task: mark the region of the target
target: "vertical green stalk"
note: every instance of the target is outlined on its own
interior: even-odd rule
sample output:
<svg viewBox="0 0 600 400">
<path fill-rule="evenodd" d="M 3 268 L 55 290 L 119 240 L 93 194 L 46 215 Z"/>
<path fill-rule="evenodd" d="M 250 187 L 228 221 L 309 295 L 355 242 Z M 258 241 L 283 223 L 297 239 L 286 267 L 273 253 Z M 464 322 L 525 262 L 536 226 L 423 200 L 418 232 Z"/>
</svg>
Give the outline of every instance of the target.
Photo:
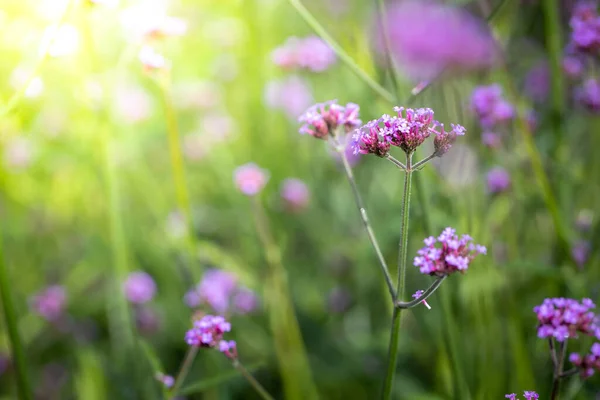
<svg viewBox="0 0 600 400">
<path fill-rule="evenodd" d="M 396 301 L 402 301 L 405 289 L 405 277 L 407 260 L 408 234 L 410 207 L 410 200 L 412 176 L 412 153 L 408 153 L 406 159 L 406 170 L 404 182 L 403 199 L 401 214 L 402 221 L 401 228 L 399 246 L 398 270 L 396 296 Z M 391 399 L 395 374 L 397 363 L 399 332 L 401 317 L 401 309 L 396 307 L 393 314 L 388 352 L 387 370 L 384 382 L 382 397 L 384 399 Z"/>
<path fill-rule="evenodd" d="M 267 391 L 252 375 L 243 365 L 239 360 L 233 360 L 233 365 L 251 385 L 260 396 L 265 400 L 275 400 Z"/>
<path fill-rule="evenodd" d="M 198 348 L 191 346 L 188 350 L 186 354 L 183 362 L 174 384 L 170 392 L 169 399 L 173 399 L 177 396 L 178 392 L 186 377 L 189 371 L 198 352 Z"/>
<path fill-rule="evenodd" d="M 176 114 L 173 105 L 169 88 L 170 76 L 163 76 L 161 80 L 158 82 L 166 120 L 172 175 L 175 187 L 177 207 L 184 217 L 186 228 L 186 247 L 190 258 L 188 262 L 192 263 L 195 256 L 194 251 L 194 238 L 190 200 L 185 173 L 185 168 L 182 153 L 181 143 Z"/>
<path fill-rule="evenodd" d="M 551 77 L 550 81 L 551 87 L 551 102 L 553 111 L 557 117 L 561 115 L 564 109 L 564 103 L 565 99 L 564 92 L 564 86 L 561 63 L 562 58 L 563 48 L 561 41 L 561 36 L 562 32 L 559 13 L 559 4 L 558 0 L 543 0 L 542 7 L 544 16 L 546 43 L 549 54 L 550 73 Z"/>
<path fill-rule="evenodd" d="M 285 398 L 291 400 L 318 399 L 317 390 L 313 380 L 308 359 L 290 295 L 286 272 L 281 259 L 281 253 L 272 236 L 267 217 L 259 199 L 253 198 L 253 211 L 257 231 L 265 253 L 265 257 L 269 268 L 269 274 L 265 287 L 265 295 L 269 320 L 283 382 Z"/>
<path fill-rule="evenodd" d="M 553 382 L 551 395 L 549 400 L 558 400 L 559 396 L 560 388 L 560 381 L 562 378 L 564 360 L 566 355 L 567 341 L 565 341 L 559 343 L 559 350 L 558 359 L 555 364 L 555 367 L 553 373 Z M 551 346 L 551 351 L 555 350 Z"/>
<path fill-rule="evenodd" d="M 16 369 L 16 377 L 19 399 L 24 400 L 28 400 L 32 399 L 31 389 L 28 374 L 25 354 L 18 328 L 18 320 L 13 301 L 13 296 L 11 288 L 12 284 L 9 275 L 7 266 L 4 259 L 1 234 L 0 237 L 0 298 L 2 302 L 5 319 L 11 346 L 11 351 Z"/>
</svg>

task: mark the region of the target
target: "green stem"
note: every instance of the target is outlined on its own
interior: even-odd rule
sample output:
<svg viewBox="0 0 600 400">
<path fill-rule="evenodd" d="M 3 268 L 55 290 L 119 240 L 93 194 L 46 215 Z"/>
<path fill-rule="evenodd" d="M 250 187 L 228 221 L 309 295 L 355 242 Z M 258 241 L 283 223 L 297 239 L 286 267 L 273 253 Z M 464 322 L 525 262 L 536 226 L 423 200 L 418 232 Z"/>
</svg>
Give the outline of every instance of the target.
<svg viewBox="0 0 600 400">
<path fill-rule="evenodd" d="M 400 169 L 404 171 L 406 171 L 406 166 L 400 161 L 395 158 L 389 154 L 388 154 L 384 157 L 391 162 Z"/>
<path fill-rule="evenodd" d="M 407 260 L 408 232 L 410 208 L 410 201 L 412 172 L 412 152 L 406 156 L 406 170 L 404 183 L 403 200 L 401 213 L 402 217 L 402 221 L 399 245 L 398 274 L 397 278 L 396 301 L 402 301 L 404 295 L 405 285 L 405 276 Z M 388 353 L 387 371 L 385 376 L 382 399 L 391 399 L 396 368 L 397 362 L 399 332 L 401 316 L 401 308 L 394 308 L 392 319 L 390 339 Z"/>
<path fill-rule="evenodd" d="M 557 116 L 561 115 L 564 109 L 564 86 L 561 63 L 563 48 L 561 41 L 561 32 L 562 32 L 559 13 L 559 4 L 558 0 L 545 0 L 542 3 L 544 17 L 546 42 L 549 54 L 551 92 L 551 102 L 553 111 Z"/>
<path fill-rule="evenodd" d="M 425 164 L 437 156 L 433 153 L 420 161 L 413 165 L 413 170 L 418 170 L 425 166 Z"/>
<path fill-rule="evenodd" d="M 2 239 L 0 235 L 0 297 L 2 301 L 3 308 L 9 339 L 10 339 L 12 356 L 16 367 L 16 378 L 19 397 L 22 400 L 27 400 L 32 399 L 31 388 L 27 369 L 26 358 L 18 327 L 18 320 L 13 302 L 12 285 L 7 266 L 4 260 L 2 245 Z"/>
<path fill-rule="evenodd" d="M 396 297 L 396 292 L 393 286 L 392 279 L 390 275 L 388 267 L 368 218 L 367 212 L 353 175 L 353 172 L 346 155 L 344 149 L 339 152 L 345 169 L 346 175 L 352 189 L 356 204 L 358 207 L 362 222 L 377 256 L 379 264 L 385 279 L 389 294 L 393 301 Z"/>
<path fill-rule="evenodd" d="M 190 369 L 197 354 L 199 348 L 191 346 L 188 350 L 186 354 L 183 362 L 170 393 L 169 399 L 174 399 L 177 395 L 185 379 L 188 374 Z"/>
<path fill-rule="evenodd" d="M 64 23 L 76 1 L 72 0 L 67 3 L 64 10 L 58 19 L 55 25 L 56 29 L 47 42 L 38 59 L 32 71 L 23 84 L 21 88 L 14 93 L 7 102 L 5 106 L 0 111 L 0 119 L 6 116 L 16 108 L 23 97 L 28 87 L 40 72 L 44 64 L 48 58 L 48 53 L 55 40 L 60 28 Z"/>
<path fill-rule="evenodd" d="M 175 187 L 177 207 L 183 216 L 186 228 L 185 242 L 188 254 L 190 266 L 195 258 L 193 224 L 192 222 L 190 198 L 188 189 L 182 152 L 182 146 L 179 131 L 176 113 L 173 104 L 169 88 L 170 77 L 165 75 L 161 81 L 159 81 L 160 92 L 166 119 L 168 140 L 172 174 Z M 195 265 L 194 272 L 197 273 L 197 265 Z"/>
<path fill-rule="evenodd" d="M 423 294 L 417 298 L 409 302 L 398 301 L 395 305 L 397 308 L 406 309 L 411 308 L 417 305 L 426 300 L 436 291 L 445 279 L 446 279 L 447 275 L 442 276 L 437 278 Z"/>
<path fill-rule="evenodd" d="M 253 376 L 242 364 L 239 360 L 234 360 L 233 365 L 244 377 L 252 386 L 261 397 L 265 400 L 275 400 L 267 391 Z"/>
<path fill-rule="evenodd" d="M 566 354 L 567 342 L 566 340 L 559 343 L 559 354 L 558 361 L 555 367 L 553 374 L 553 382 L 551 395 L 549 400 L 558 400 L 559 397 L 561 376 L 563 372 L 563 366 Z"/>
<path fill-rule="evenodd" d="M 354 74 L 362 80 L 377 93 L 389 102 L 393 103 L 395 99 L 395 96 L 379 84 L 364 71 L 360 68 L 352 58 L 333 38 L 302 3 L 300 0 L 289 0 L 290 4 L 294 7 L 307 24 L 328 44 L 340 59 L 343 62 L 351 69 Z"/>
<path fill-rule="evenodd" d="M 259 199 L 253 197 L 253 214 L 258 235 L 265 253 L 265 257 L 269 268 L 269 274 L 265 287 L 265 295 L 270 326 L 283 382 L 284 390 L 286 399 L 294 400 L 314 399 L 318 398 L 317 390 L 313 380 L 307 355 L 290 294 L 286 271 L 283 265 L 280 251 L 271 232 L 269 222 L 264 209 Z"/>
</svg>

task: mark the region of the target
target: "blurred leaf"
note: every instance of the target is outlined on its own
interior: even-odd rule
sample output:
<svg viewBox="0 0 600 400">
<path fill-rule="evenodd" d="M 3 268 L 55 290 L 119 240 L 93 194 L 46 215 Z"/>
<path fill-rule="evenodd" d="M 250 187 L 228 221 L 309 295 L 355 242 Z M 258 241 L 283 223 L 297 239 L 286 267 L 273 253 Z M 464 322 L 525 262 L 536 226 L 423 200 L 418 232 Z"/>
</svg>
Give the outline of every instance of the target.
<svg viewBox="0 0 600 400">
<path fill-rule="evenodd" d="M 240 373 L 236 370 L 232 370 L 222 374 L 216 375 L 216 376 L 204 379 L 198 382 L 185 387 L 179 391 L 179 395 L 189 395 L 199 393 L 225 383 L 231 380 L 241 377 Z M 247 367 L 246 367 L 249 372 L 253 372 L 267 364 L 263 361 L 251 364 Z"/>
<path fill-rule="evenodd" d="M 78 366 L 74 381 L 75 391 L 77 399 L 96 400 L 101 400 L 108 399 L 107 394 L 107 384 L 104 371 L 102 365 L 98 356 L 94 350 L 87 348 L 80 348 L 77 352 L 77 362 Z"/>
</svg>

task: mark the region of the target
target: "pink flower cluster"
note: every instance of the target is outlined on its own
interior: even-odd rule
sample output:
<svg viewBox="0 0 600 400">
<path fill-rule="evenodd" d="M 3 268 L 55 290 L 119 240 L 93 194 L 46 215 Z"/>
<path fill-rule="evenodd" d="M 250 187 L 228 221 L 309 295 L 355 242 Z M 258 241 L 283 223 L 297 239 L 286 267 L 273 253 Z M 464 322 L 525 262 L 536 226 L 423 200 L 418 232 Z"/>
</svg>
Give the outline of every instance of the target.
<svg viewBox="0 0 600 400">
<path fill-rule="evenodd" d="M 269 179 L 269 173 L 254 163 L 248 163 L 237 168 L 234 172 L 234 181 L 239 190 L 244 194 L 248 196 L 254 196 L 261 192 Z"/>
<path fill-rule="evenodd" d="M 575 99 L 582 105 L 587 109 L 592 112 L 600 112 L 600 80 L 593 78 L 591 78 L 584 81 L 580 86 L 575 89 Z"/>
<path fill-rule="evenodd" d="M 539 338 L 554 338 L 558 341 L 565 341 L 566 339 L 576 337 L 578 333 L 589 335 L 594 335 L 600 340 L 600 328 L 595 324 L 595 313 L 590 310 L 596 307 L 590 299 L 584 298 L 581 303 L 573 299 L 565 298 L 546 298 L 541 305 L 534 307 L 533 311 L 536 313 L 539 324 L 537 333 Z"/>
<path fill-rule="evenodd" d="M 572 29 L 570 45 L 578 51 L 590 53 L 600 49 L 600 18 L 598 15 L 596 1 L 582 1 L 575 7 L 574 12 L 570 20 L 570 25 Z"/>
<path fill-rule="evenodd" d="M 63 315 L 66 304 L 66 295 L 65 290 L 62 286 L 56 285 L 48 287 L 41 292 L 33 296 L 30 300 L 30 304 L 33 311 L 44 318 L 49 321 L 56 321 Z"/>
<path fill-rule="evenodd" d="M 148 273 L 141 271 L 136 271 L 129 274 L 123 285 L 125 296 L 129 302 L 136 304 L 143 304 L 149 302 L 154 296 L 156 292 L 156 284 L 153 278 Z"/>
<path fill-rule="evenodd" d="M 305 209 L 308 205 L 310 201 L 310 192 L 308 187 L 302 180 L 295 178 L 287 178 L 282 182 L 280 192 L 281 198 L 283 199 L 286 210 L 290 212 L 299 212 Z"/>
<path fill-rule="evenodd" d="M 575 365 L 580 371 L 581 376 L 584 378 L 590 377 L 594 374 L 595 370 L 600 371 L 600 343 L 594 343 L 591 348 L 590 354 L 583 356 L 577 353 L 571 353 L 569 357 L 569 361 Z"/>
<path fill-rule="evenodd" d="M 254 292 L 249 289 L 239 285 L 237 278 L 234 274 L 224 271 L 216 269 L 209 269 L 205 273 L 202 279 L 195 288 L 186 293 L 184 300 L 189 307 L 195 308 L 205 304 L 209 305 L 216 312 L 222 314 L 228 312 L 233 305 L 234 311 L 241 314 L 245 314 L 254 311 L 258 305 L 258 300 Z"/>
<path fill-rule="evenodd" d="M 436 156 L 441 156 L 448 151 L 457 137 L 465 134 L 465 130 L 462 126 L 452 124 L 452 131 L 445 131 L 444 125 L 434 119 L 434 112 L 428 108 L 410 109 L 412 108 L 395 107 L 398 116 L 384 115 L 378 119 L 370 121 L 354 134 L 354 152 L 360 154 L 374 154 L 380 157 L 386 156 L 391 146 L 399 147 L 407 153 L 413 153 L 431 134 L 435 134 L 434 145 Z"/>
<path fill-rule="evenodd" d="M 304 123 L 299 131 L 302 134 L 308 134 L 316 138 L 324 139 L 330 136 L 335 136 L 338 127 L 343 127 L 345 132 L 349 132 L 357 127 L 361 125 L 362 121 L 358 118 L 360 107 L 356 104 L 352 103 L 348 103 L 344 106 L 339 105 L 336 100 L 331 100 L 323 103 L 319 103 L 312 106 L 302 115 L 299 117 L 299 121 Z"/>
<path fill-rule="evenodd" d="M 463 235 L 459 238 L 456 234 L 455 230 L 451 228 L 446 228 L 441 235 L 436 238 L 432 236 L 424 240 L 425 246 L 416 253 L 419 255 L 414 258 L 414 266 L 418 267 L 421 273 L 431 275 L 439 276 L 448 275 L 458 271 L 463 272 L 467 270 L 471 261 L 479 254 L 486 254 L 487 250 L 484 246 L 472 243 L 472 238 L 468 235 Z M 441 244 L 441 247 L 436 247 L 436 243 Z"/>
<path fill-rule="evenodd" d="M 471 98 L 471 107 L 477 116 L 483 128 L 488 129 L 505 122 L 512 120 L 515 115 L 514 107 L 507 101 L 503 97 L 502 88 L 497 84 L 493 84 L 488 86 L 478 86 L 473 92 Z"/>
<path fill-rule="evenodd" d="M 539 399 L 539 396 L 537 392 L 533 391 L 524 391 L 523 397 L 524 395 L 525 400 L 535 400 Z M 506 394 L 505 397 L 506 398 L 510 400 L 518 400 L 517 395 L 514 393 L 510 394 Z"/>
<path fill-rule="evenodd" d="M 277 66 L 288 69 L 299 68 L 308 69 L 314 72 L 323 72 L 336 62 L 336 56 L 333 50 L 323 40 L 316 36 L 310 36 L 305 38 L 290 37 L 282 46 L 276 48 L 272 53 L 272 60 Z"/>
<path fill-rule="evenodd" d="M 223 340 L 224 333 L 231 331 L 231 324 L 221 316 L 205 315 L 200 319 L 195 321 L 192 329 L 188 330 L 185 336 L 186 343 L 190 346 L 208 348 L 217 348 L 229 358 L 237 358 L 237 351 L 235 341 L 229 341 Z"/>
</svg>

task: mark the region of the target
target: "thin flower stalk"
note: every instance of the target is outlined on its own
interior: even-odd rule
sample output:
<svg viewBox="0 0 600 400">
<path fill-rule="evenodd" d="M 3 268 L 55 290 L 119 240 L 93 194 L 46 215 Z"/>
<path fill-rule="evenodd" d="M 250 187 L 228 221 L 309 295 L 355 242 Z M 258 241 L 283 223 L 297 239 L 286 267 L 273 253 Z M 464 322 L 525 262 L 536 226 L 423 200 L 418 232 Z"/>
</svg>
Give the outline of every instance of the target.
<svg viewBox="0 0 600 400">
<path fill-rule="evenodd" d="M 406 166 L 399 160 L 392 156 L 389 153 L 384 157 L 391 162 L 400 169 L 404 171 L 406 171 Z"/>
<path fill-rule="evenodd" d="M 559 341 L 558 360 L 554 370 L 553 377 L 552 391 L 551 393 L 550 400 L 556 400 L 559 398 L 560 384 L 561 376 L 563 373 L 563 366 L 566 354 L 567 344 L 567 340 L 561 342 Z"/>
<path fill-rule="evenodd" d="M 356 183 L 351 167 L 344 148 L 338 145 L 337 148 L 342 148 L 339 152 L 344 166 L 346 176 L 351 186 L 355 201 L 358 208 L 364 226 L 379 261 L 380 266 L 385 279 L 389 294 L 394 301 L 396 298 L 396 292 L 394 288 L 387 264 L 378 243 L 369 221 L 366 209 Z"/>
<path fill-rule="evenodd" d="M 239 360 L 235 359 L 233 362 L 233 365 L 251 385 L 260 396 L 265 400 L 275 400 L 266 390 L 253 376 L 243 365 Z"/>
<path fill-rule="evenodd" d="M 426 300 L 438 289 L 445 279 L 446 279 L 447 275 L 444 275 L 439 277 L 432 283 L 428 289 L 423 292 L 420 296 L 413 300 L 408 302 L 397 301 L 395 304 L 395 308 L 406 309 L 411 308 L 416 306 Z"/>
<path fill-rule="evenodd" d="M 174 399 L 177 395 L 182 385 L 190 370 L 199 348 L 194 346 L 190 346 L 186 354 L 183 362 L 181 366 L 178 374 L 175 380 L 175 382 L 170 392 L 169 400 Z"/>
</svg>

